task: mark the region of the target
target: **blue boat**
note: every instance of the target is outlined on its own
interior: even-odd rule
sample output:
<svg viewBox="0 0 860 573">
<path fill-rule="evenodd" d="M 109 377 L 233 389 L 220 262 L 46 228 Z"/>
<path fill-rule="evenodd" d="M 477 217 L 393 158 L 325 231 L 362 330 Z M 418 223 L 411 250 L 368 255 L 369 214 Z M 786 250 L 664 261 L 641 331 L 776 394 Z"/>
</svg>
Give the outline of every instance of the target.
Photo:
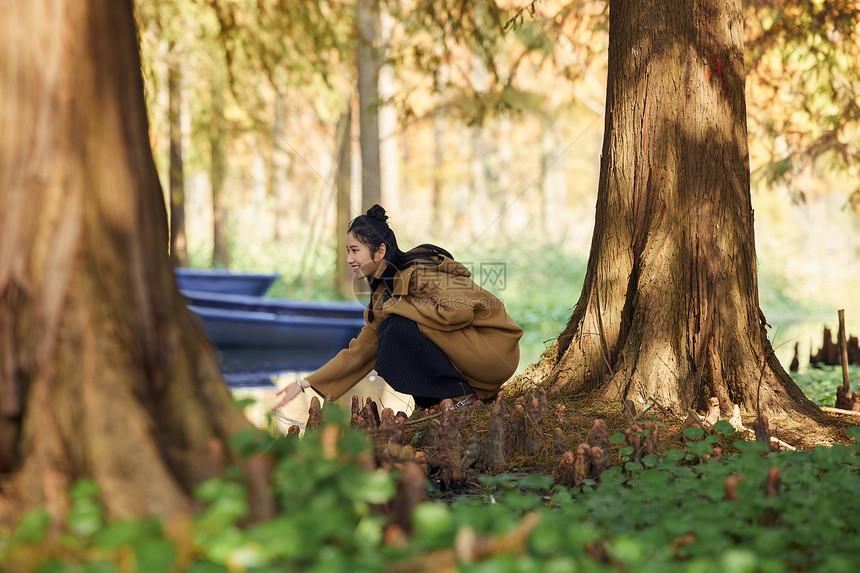
<svg viewBox="0 0 860 573">
<path fill-rule="evenodd" d="M 311 349 L 318 350 L 331 356 L 339 350 L 345 348 L 351 339 L 356 337 L 365 323 L 362 318 L 327 318 L 310 316 L 277 314 L 268 312 L 237 310 L 188 305 L 190 309 L 201 319 L 209 340 L 219 348 L 234 347 L 271 347 L 295 349 Z"/>
<path fill-rule="evenodd" d="M 226 294 L 233 294 L 251 296 L 263 296 L 271 286 L 281 275 L 277 273 L 255 273 L 237 272 L 221 269 L 194 269 L 174 267 L 174 273 L 179 289 L 184 290 L 201 291 Z"/>
<path fill-rule="evenodd" d="M 317 301 L 271 298 L 233 294 L 226 294 L 193 290 L 182 290 L 181 293 L 191 306 L 195 307 L 250 312 L 259 312 L 282 316 L 299 316 L 325 318 L 343 318 L 362 319 L 365 306 L 357 302 L 333 301 Z"/>
<path fill-rule="evenodd" d="M 218 350 L 221 372 L 229 385 L 271 384 L 270 375 L 283 372 L 306 372 L 316 370 L 341 350 L 347 347 L 351 339 L 357 336 L 365 323 L 363 317 L 365 306 L 357 302 L 295 300 L 193 290 L 181 290 L 189 307 L 200 319 L 210 341 Z"/>
</svg>

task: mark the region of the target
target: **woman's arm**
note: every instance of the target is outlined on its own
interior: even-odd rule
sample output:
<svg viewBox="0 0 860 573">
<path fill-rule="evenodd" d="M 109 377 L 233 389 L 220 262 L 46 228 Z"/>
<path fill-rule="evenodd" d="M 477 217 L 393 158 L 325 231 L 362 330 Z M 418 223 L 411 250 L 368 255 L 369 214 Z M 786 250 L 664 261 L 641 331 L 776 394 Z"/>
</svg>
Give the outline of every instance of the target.
<svg viewBox="0 0 860 573">
<path fill-rule="evenodd" d="M 369 373 L 375 364 L 378 351 L 376 326 L 365 325 L 357 337 L 351 340 L 347 349 L 342 350 L 333 358 L 315 372 L 306 377 L 309 386 L 323 396 L 330 395 L 333 399 L 337 399 Z"/>
</svg>

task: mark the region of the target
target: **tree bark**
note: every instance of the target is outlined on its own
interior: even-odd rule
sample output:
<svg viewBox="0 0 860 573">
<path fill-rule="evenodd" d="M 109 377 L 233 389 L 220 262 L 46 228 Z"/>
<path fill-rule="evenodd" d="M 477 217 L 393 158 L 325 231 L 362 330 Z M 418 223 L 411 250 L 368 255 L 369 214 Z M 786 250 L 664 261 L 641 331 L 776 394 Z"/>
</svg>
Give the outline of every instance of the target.
<svg viewBox="0 0 860 573">
<path fill-rule="evenodd" d="M 378 51 L 380 19 L 378 0 L 356 0 L 356 20 L 358 41 L 357 57 L 361 162 L 362 213 L 375 204 L 381 203 L 379 116 L 378 110 L 379 100 L 378 86 L 380 65 Z"/>
<path fill-rule="evenodd" d="M 571 393 L 602 388 L 609 397 L 629 398 L 639 405 L 652 401 L 680 413 L 693 406 L 705 410 L 709 396 L 717 396 L 722 413 L 729 413 L 733 402 L 745 409 L 813 415 L 819 411 L 794 384 L 773 353 L 758 302 L 753 220 L 750 192 L 743 63 L 743 14 L 740 0 L 715 0 L 626 2 L 614 0 L 610 4 L 610 32 L 606 122 L 592 247 L 582 294 L 556 347 L 550 382 L 555 391 Z M 724 69 L 717 74 L 708 74 L 716 68 L 712 53 Z"/>
<path fill-rule="evenodd" d="M 285 147 L 287 123 L 287 115 L 286 104 L 282 95 L 278 92 L 275 96 L 275 119 L 272 137 L 272 172 L 271 183 L 273 188 L 271 193 L 274 201 L 274 241 L 285 243 L 290 239 L 291 228 L 295 221 L 291 215 L 292 207 L 295 202 L 292 199 L 294 191 L 291 184 L 291 177 L 293 169 L 293 162 Z"/>
<path fill-rule="evenodd" d="M 211 92 L 212 98 L 212 117 L 210 129 L 210 180 L 213 210 L 213 247 L 212 262 L 214 268 L 228 268 L 230 264 L 226 198 L 224 194 L 225 165 L 223 129 L 224 97 L 222 90 L 218 87 L 213 85 Z"/>
<path fill-rule="evenodd" d="M 352 102 L 347 102 L 347 106 L 337 125 L 336 145 L 337 161 L 335 184 L 336 208 L 336 264 L 335 273 L 337 290 L 342 296 L 347 297 L 354 295 L 353 283 L 355 279 L 346 261 L 347 255 L 345 248 L 341 246 L 352 214 L 351 209 L 351 148 Z"/>
<path fill-rule="evenodd" d="M 390 64 L 380 65 L 378 76 L 378 91 L 381 104 L 378 110 L 378 118 L 380 169 L 380 196 L 386 209 L 396 213 L 401 212 L 400 203 L 402 192 L 400 185 L 400 167 L 403 162 L 397 134 L 399 127 L 396 107 L 392 101 L 398 90 L 395 68 Z M 387 61 L 395 25 L 395 19 L 384 4 L 380 4 L 379 20 L 380 26 L 379 42 L 381 46 L 381 53 L 377 59 L 381 62 Z"/>
<path fill-rule="evenodd" d="M 84 475 L 98 480 L 109 517 L 167 515 L 190 508 L 189 491 L 196 481 L 217 471 L 223 462 L 226 438 L 234 430 L 249 425 L 234 407 L 202 330 L 177 292 L 169 259 L 166 209 L 150 148 L 136 31 L 130 1 L 102 0 L 7 2 L 0 20 L 0 169 L 0 512 L 0 522 L 9 523 L 26 508 L 44 504 L 59 519 L 66 504 L 65 486 Z"/>
<path fill-rule="evenodd" d="M 170 57 L 167 80 L 169 107 L 168 111 L 170 172 L 169 178 L 170 216 L 170 250 L 171 260 L 174 266 L 183 267 L 188 266 L 187 251 L 187 244 L 185 224 L 185 205 L 184 172 L 182 149 L 182 96 L 181 73 L 173 57 Z M 176 50 L 175 42 L 171 41 L 169 45 L 169 54 L 173 56 Z"/>
</svg>

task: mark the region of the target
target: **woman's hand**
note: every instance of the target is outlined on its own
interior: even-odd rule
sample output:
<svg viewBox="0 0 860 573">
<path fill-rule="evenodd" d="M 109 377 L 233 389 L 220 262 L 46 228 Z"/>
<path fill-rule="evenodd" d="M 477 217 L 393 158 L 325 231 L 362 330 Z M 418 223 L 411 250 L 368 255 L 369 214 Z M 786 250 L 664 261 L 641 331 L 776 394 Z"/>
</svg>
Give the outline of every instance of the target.
<svg viewBox="0 0 860 573">
<path fill-rule="evenodd" d="M 275 410 L 285 405 L 294 399 L 300 394 L 304 392 L 304 388 L 308 386 L 306 381 L 297 379 L 294 383 L 289 384 L 275 395 L 278 396 L 283 395 L 282 399 L 271 409 Z"/>
</svg>

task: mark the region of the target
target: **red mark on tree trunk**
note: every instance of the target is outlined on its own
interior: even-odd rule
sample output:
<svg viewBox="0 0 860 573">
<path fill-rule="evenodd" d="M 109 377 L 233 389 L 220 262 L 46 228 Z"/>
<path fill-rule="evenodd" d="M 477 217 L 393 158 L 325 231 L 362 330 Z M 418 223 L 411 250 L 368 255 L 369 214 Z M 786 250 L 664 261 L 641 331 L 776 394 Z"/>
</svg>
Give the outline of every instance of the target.
<svg viewBox="0 0 860 573">
<path fill-rule="evenodd" d="M 707 76 L 708 80 L 712 75 L 718 74 L 725 86 L 725 80 L 722 74 L 723 71 L 728 68 L 731 64 L 725 67 L 720 65 L 716 56 L 713 52 L 712 56 L 715 62 L 716 69 L 707 72 Z"/>
</svg>

